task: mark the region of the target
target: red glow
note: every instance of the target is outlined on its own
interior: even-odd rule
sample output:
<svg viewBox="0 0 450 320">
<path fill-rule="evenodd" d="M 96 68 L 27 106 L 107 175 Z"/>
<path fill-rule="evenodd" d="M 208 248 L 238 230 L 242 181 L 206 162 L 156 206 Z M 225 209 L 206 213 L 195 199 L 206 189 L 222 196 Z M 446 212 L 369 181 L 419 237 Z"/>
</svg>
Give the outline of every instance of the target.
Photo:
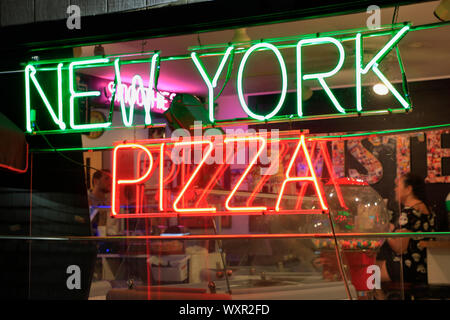
<svg viewBox="0 0 450 320">
<path fill-rule="evenodd" d="M 113 181 L 111 215 L 118 218 L 160 218 L 246 215 L 301 214 L 324 214 L 328 210 L 319 179 L 315 175 L 314 167 L 319 160 L 319 152 L 321 151 L 330 175 L 330 181 L 335 185 L 341 205 L 345 204 L 332 168 L 325 142 L 313 142 L 311 152 L 306 148 L 305 136 L 293 134 L 291 139 L 281 140 L 280 153 L 271 148 L 270 161 L 281 161 L 289 164 L 285 167 L 283 177 L 276 173 L 272 162 L 268 162 L 265 167 L 268 171 L 260 173 L 254 170 L 261 169 L 257 159 L 261 159 L 261 166 L 266 163 L 260 157 L 270 143 L 275 143 L 278 138 L 270 139 L 262 135 L 249 135 L 225 139 L 222 143 L 214 143 L 209 140 L 198 140 L 182 142 L 174 142 L 170 139 L 161 139 L 143 140 L 131 143 L 121 143 L 113 149 Z M 255 142 L 254 151 L 242 173 L 236 177 L 237 181 L 231 187 L 225 187 L 224 173 L 233 161 L 229 161 L 236 153 L 226 153 L 225 163 L 207 163 L 215 149 L 227 146 L 236 151 L 236 142 L 243 142 L 245 147 L 250 149 L 250 142 Z M 300 210 L 296 207 L 283 209 L 281 204 L 288 182 L 313 182 L 320 205 L 317 209 L 306 208 Z M 191 146 L 201 145 L 203 156 L 198 164 L 177 163 L 172 160 L 172 147 L 178 147 L 183 154 L 183 160 L 192 158 Z M 136 210 L 125 201 L 119 194 L 119 188 L 127 184 L 136 187 Z M 268 201 L 273 202 L 258 206 L 252 206 L 252 202 L 261 191 L 265 184 L 269 184 L 269 193 L 261 195 Z M 296 176 L 294 169 L 301 161 L 306 163 L 304 176 Z M 119 159 L 121 149 L 137 149 L 134 158 L 126 155 Z M 304 184 L 299 192 L 296 192 L 297 204 L 303 200 L 306 188 Z M 143 183 L 158 171 L 158 183 Z M 171 161 L 169 173 L 164 174 L 164 164 Z M 248 189 L 239 190 L 247 179 L 249 183 Z M 135 175 L 136 179 L 119 179 Z M 146 167 L 149 162 L 148 168 L 142 168 L 143 163 Z M 148 159 L 141 159 L 144 154 Z M 277 190 L 277 186 L 281 187 L 279 191 L 270 191 Z M 157 152 L 159 157 L 155 158 Z M 315 150 L 319 146 L 319 151 Z"/>
<path fill-rule="evenodd" d="M 130 143 L 132 144 L 121 144 L 116 146 L 113 151 L 113 170 L 112 193 L 112 203 L 111 208 L 112 216 L 117 216 L 116 207 L 117 203 L 116 199 L 117 195 L 117 189 L 118 185 L 123 184 L 136 184 L 143 181 L 148 178 L 152 169 L 153 165 L 153 158 L 149 150 L 142 145 L 136 144 Z M 143 150 L 147 155 L 149 157 L 150 163 L 149 167 L 146 173 L 142 176 L 136 179 L 128 180 L 117 180 L 117 154 L 119 149 L 124 149 L 127 148 L 137 148 Z"/>
<path fill-rule="evenodd" d="M 224 140 L 225 144 L 229 142 L 248 141 L 255 140 L 259 140 L 262 144 L 258 151 L 250 162 L 248 166 L 228 197 L 225 203 L 226 209 L 230 211 L 264 211 L 268 208 L 263 206 L 259 207 L 231 207 L 229 204 L 232 198 L 247 175 L 248 173 L 256 162 L 259 157 L 266 146 L 267 143 L 265 138 L 258 136 L 260 137 L 246 137 L 226 139 Z"/>
<path fill-rule="evenodd" d="M 323 214 L 327 212 L 320 209 L 287 210 L 283 210 L 277 211 L 274 210 L 258 211 L 253 210 L 251 206 L 247 211 L 243 210 L 235 211 L 217 211 L 205 214 L 204 212 L 199 212 L 195 211 L 191 212 L 173 212 L 151 213 L 144 213 L 137 215 L 133 213 L 129 214 L 120 214 L 120 218 L 164 218 L 187 217 L 191 217 L 218 216 L 235 216 L 243 215 L 247 216 L 254 215 L 281 215 L 279 214 L 288 215 L 311 214 Z"/>
<path fill-rule="evenodd" d="M 340 184 L 341 179 L 336 179 L 336 178 L 332 165 L 331 157 L 330 157 L 327 146 L 325 141 L 320 141 L 319 143 L 323 154 L 326 166 L 330 175 L 330 180 L 328 184 L 332 183 L 334 185 L 338 198 L 340 204 L 342 208 L 349 209 L 346 205 L 341 191 Z"/>
<path fill-rule="evenodd" d="M 183 186 L 182 190 L 178 196 L 175 200 L 173 204 L 173 209 L 177 212 L 181 213 L 182 212 L 193 212 L 191 213 L 200 212 L 213 212 L 217 211 L 215 207 L 203 208 L 178 208 L 178 203 L 184 194 L 186 190 L 190 185 L 206 160 L 212 152 L 213 148 L 213 145 L 211 141 L 203 140 L 204 141 L 183 142 L 179 142 L 174 145 L 176 146 L 189 145 L 204 144 L 208 144 L 206 152 L 201 161 L 192 174 L 188 180 L 188 182 Z M 184 182 L 184 178 L 182 181 Z"/>
<path fill-rule="evenodd" d="M 340 178 L 335 181 L 337 184 L 342 185 L 353 185 L 368 186 L 369 184 L 365 181 L 359 179 L 355 179 L 344 177 L 345 178 Z M 331 182 L 327 183 L 330 184 L 330 183 Z"/>
<path fill-rule="evenodd" d="M 283 182 L 277 201 L 275 209 L 276 211 L 280 211 L 280 204 L 284 191 L 286 184 L 290 182 L 305 181 L 310 181 L 314 183 L 315 189 L 319 199 L 321 206 L 322 210 L 329 211 L 325 202 L 326 200 L 324 196 L 323 192 L 320 187 L 313 167 L 311 161 L 308 151 L 306 147 L 304 135 L 301 135 L 300 140 L 294 153 L 292 156 L 289 164 L 285 174 L 286 178 Z M 290 177 L 290 173 L 292 169 L 294 163 L 297 157 L 300 148 L 302 148 L 308 167 L 308 169 L 312 176 L 296 177 Z"/>
<path fill-rule="evenodd" d="M 248 199 L 246 205 L 249 206 L 251 205 L 256 196 L 260 191 L 265 183 L 269 180 L 270 176 L 271 175 L 263 175 L 261 179 L 259 181 L 257 185 Z M 280 156 L 281 154 L 280 159 L 284 159 L 289 149 L 284 142 L 281 145 Z M 272 163 L 271 166 L 273 165 Z"/>
<path fill-rule="evenodd" d="M 305 195 L 307 188 L 308 184 L 307 183 L 303 183 L 305 184 L 302 184 L 300 191 L 298 195 L 296 206 L 296 209 L 300 209 L 302 205 L 303 199 Z M 317 155 L 317 157 L 314 156 L 314 152 L 316 147 L 316 143 L 314 140 L 311 147 L 312 160 L 314 163 L 314 167 L 316 166 L 319 159 L 320 159 Z M 309 168 L 308 168 L 306 173 L 308 174 L 309 172 Z"/>
</svg>

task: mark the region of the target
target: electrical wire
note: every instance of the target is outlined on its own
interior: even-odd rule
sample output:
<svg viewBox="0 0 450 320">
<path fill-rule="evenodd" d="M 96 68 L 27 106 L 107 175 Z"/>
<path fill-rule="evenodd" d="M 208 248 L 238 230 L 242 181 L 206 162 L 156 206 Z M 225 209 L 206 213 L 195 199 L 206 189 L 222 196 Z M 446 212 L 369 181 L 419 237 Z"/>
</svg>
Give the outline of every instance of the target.
<svg viewBox="0 0 450 320">
<path fill-rule="evenodd" d="M 392 23 L 392 27 L 395 24 L 398 18 L 399 6 L 395 6 L 394 10 L 391 25 Z"/>
<path fill-rule="evenodd" d="M 93 170 L 101 172 L 111 177 L 112 175 L 108 172 L 103 171 L 105 170 L 94 168 L 96 167 L 89 166 L 83 163 L 77 161 L 65 155 L 52 145 L 45 135 L 41 135 L 41 137 L 43 137 L 46 142 L 50 147 L 52 149 L 58 154 L 62 157 L 71 162 L 79 166 L 89 169 L 93 169 Z M 40 132 L 40 130 L 38 126 L 37 123 L 34 123 L 34 124 Z"/>
<path fill-rule="evenodd" d="M 215 102 L 218 98 L 219 98 L 228 82 L 230 80 L 234 61 L 235 53 L 234 48 L 231 53 L 231 54 L 227 69 L 227 73 L 226 78 L 223 85 L 221 89 L 217 95 L 214 99 Z"/>
</svg>

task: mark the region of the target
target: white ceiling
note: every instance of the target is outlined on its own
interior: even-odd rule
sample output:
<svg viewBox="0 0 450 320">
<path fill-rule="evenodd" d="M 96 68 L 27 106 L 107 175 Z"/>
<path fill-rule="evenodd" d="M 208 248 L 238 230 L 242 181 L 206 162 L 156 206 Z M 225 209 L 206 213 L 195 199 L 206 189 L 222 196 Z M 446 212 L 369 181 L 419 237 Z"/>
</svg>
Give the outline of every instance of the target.
<svg viewBox="0 0 450 320">
<path fill-rule="evenodd" d="M 450 77 L 450 25 L 439 28 L 410 32 L 400 41 L 399 45 L 408 81 L 415 81 Z M 229 43 L 234 35 L 234 30 L 219 31 L 164 38 L 159 38 L 103 45 L 107 54 L 113 54 L 154 50 L 161 50 L 161 57 L 190 54 L 188 48 L 193 46 Z M 335 31 L 365 27 L 369 13 L 359 13 L 325 18 L 259 26 L 247 28 L 247 32 L 252 40 L 294 36 L 313 33 Z M 206 86 L 191 60 L 161 62 L 161 71 L 158 88 L 165 91 L 189 93 L 199 95 L 207 95 Z M 247 63 L 245 78 L 245 92 L 251 93 L 280 91 L 280 73 L 274 55 L 268 52 L 260 52 Z M 303 59 L 305 72 L 332 70 L 337 62 L 337 49 L 331 45 L 305 47 Z M 414 26 L 438 22 L 433 12 L 439 1 L 399 7 L 397 22 L 411 21 Z M 343 68 L 334 76 L 327 81 L 331 87 L 350 86 L 354 85 L 354 42 L 345 42 L 346 56 Z M 394 49 L 379 65 L 389 80 L 399 81 L 401 77 Z M 288 90 L 295 90 L 295 48 L 282 49 L 288 72 Z M 389 37 L 377 37 L 364 40 L 364 60 L 368 60 L 388 41 Z M 140 74 L 146 81 L 149 70 L 148 64 L 123 65 L 121 73 L 125 79 L 130 79 L 135 74 Z M 242 54 L 235 57 L 232 76 L 222 95 L 232 95 L 236 93 L 236 74 Z M 86 73 L 113 80 L 113 70 L 100 69 L 85 69 Z M 202 58 L 210 74 L 214 73 L 219 63 L 219 57 Z M 391 24 L 394 8 L 381 9 L 381 25 Z M 82 47 L 82 56 L 93 56 L 94 46 Z M 369 75 L 362 80 L 368 84 L 376 80 L 375 75 Z M 222 85 L 227 70 L 223 71 L 218 87 Z M 308 85 L 314 89 L 318 83 L 314 81 L 309 81 Z"/>
</svg>

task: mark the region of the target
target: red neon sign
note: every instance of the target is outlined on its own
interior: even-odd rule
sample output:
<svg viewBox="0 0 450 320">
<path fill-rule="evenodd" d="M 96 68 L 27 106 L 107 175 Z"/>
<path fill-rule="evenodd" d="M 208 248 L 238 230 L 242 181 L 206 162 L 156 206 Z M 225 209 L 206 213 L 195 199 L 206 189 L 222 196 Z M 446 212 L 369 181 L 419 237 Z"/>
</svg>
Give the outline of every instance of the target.
<svg viewBox="0 0 450 320">
<path fill-rule="evenodd" d="M 248 167 L 245 169 L 244 173 L 239 180 L 227 198 L 225 204 L 226 209 L 229 211 L 246 211 L 244 212 L 253 211 L 266 211 L 267 207 L 263 206 L 255 207 L 244 206 L 238 207 L 234 207 L 230 206 L 230 202 L 233 197 L 247 175 L 250 170 L 254 165 L 264 149 L 267 143 L 265 138 L 261 137 L 244 137 L 238 138 L 225 139 L 225 143 L 233 142 L 246 141 L 250 141 L 252 140 L 261 142 L 262 146 L 258 150 L 250 162 Z"/>
<path fill-rule="evenodd" d="M 209 141 L 195 141 L 193 142 L 184 142 L 176 143 L 175 146 L 187 145 L 208 144 L 207 150 L 200 163 L 196 168 L 188 180 L 188 182 L 183 186 L 182 190 L 178 196 L 173 204 L 173 209 L 177 212 L 181 213 L 198 212 L 216 212 L 216 207 L 204 208 L 178 208 L 178 204 L 184 194 L 193 181 L 200 170 L 204 163 L 211 153 L 213 149 L 213 144 Z"/>
<path fill-rule="evenodd" d="M 116 201 L 117 189 L 118 185 L 125 184 L 137 184 L 143 181 L 148 178 L 151 172 L 153 165 L 153 158 L 149 150 L 145 147 L 139 144 L 130 143 L 128 144 L 122 144 L 115 147 L 113 153 L 113 178 L 112 199 L 111 212 L 112 216 L 116 216 L 118 214 L 116 211 Z M 142 150 L 146 153 L 149 158 L 150 162 L 148 169 L 145 174 L 138 178 L 129 180 L 123 179 L 117 179 L 117 154 L 119 150 L 125 148 L 137 148 Z"/>
<path fill-rule="evenodd" d="M 315 172 L 314 168 L 313 168 L 310 156 L 305 143 L 304 135 L 302 135 L 299 141 L 296 149 L 290 161 L 287 169 L 285 174 L 286 178 L 283 182 L 277 201 L 275 209 L 278 213 L 280 210 L 280 203 L 287 183 L 291 182 L 304 181 L 309 181 L 313 182 L 316 192 L 319 198 L 320 203 L 322 210 L 326 211 L 328 210 L 325 198 L 322 191 L 319 186 Z M 298 155 L 300 148 L 302 148 L 308 167 L 311 176 L 297 177 L 291 177 L 290 174 L 292 170 L 292 167 Z"/>
<path fill-rule="evenodd" d="M 322 186 L 326 182 L 316 175 L 313 164 L 318 158 L 312 157 L 316 144 L 323 156 L 330 177 L 327 182 L 336 187 L 341 206 L 345 207 L 331 164 L 325 142 L 311 143 L 306 140 L 304 135 L 295 132 L 294 136 L 287 140 L 277 141 L 266 135 L 246 135 L 238 137 L 227 137 L 220 141 L 200 140 L 175 142 L 167 139 L 144 140 L 131 143 L 122 143 L 115 146 L 113 153 L 113 178 L 111 216 L 118 218 L 142 218 L 157 217 L 238 215 L 320 214 L 327 213 L 328 209 Z M 239 143 L 246 147 L 253 143 L 257 145 L 253 154 L 249 153 L 244 164 L 233 166 L 230 161 L 235 160 Z M 281 143 L 280 152 L 271 152 L 269 167 L 269 173 L 262 173 L 264 152 L 275 143 Z M 299 186 L 299 182 L 311 184 L 316 192 L 312 195 L 305 195 L 305 185 Z M 190 161 L 193 159 L 191 147 L 197 148 L 201 154 L 197 163 Z M 228 150 L 224 157 L 217 156 L 220 147 Z M 300 198 L 308 198 L 308 205 L 298 206 Z M 135 199 L 135 204 L 123 198 L 131 192 L 137 192 L 128 199 Z M 183 156 L 182 161 L 174 158 L 174 154 L 179 154 L 181 149 Z M 224 163 L 210 163 L 214 156 Z M 275 161 L 279 161 L 278 172 L 273 170 Z M 307 147 L 310 143 L 313 147 L 310 152 Z M 141 165 L 143 156 L 145 165 Z M 275 191 L 267 192 L 271 187 Z M 305 168 L 301 173 L 298 168 Z M 287 184 L 292 184 L 288 191 Z M 225 176 L 231 172 L 232 177 Z"/>
</svg>

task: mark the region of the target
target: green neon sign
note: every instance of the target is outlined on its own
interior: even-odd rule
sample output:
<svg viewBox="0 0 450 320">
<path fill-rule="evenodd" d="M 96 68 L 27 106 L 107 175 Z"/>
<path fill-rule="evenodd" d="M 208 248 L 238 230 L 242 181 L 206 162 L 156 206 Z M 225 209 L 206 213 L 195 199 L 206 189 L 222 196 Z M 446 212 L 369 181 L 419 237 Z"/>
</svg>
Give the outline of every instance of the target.
<svg viewBox="0 0 450 320">
<path fill-rule="evenodd" d="M 154 89 L 155 87 L 155 78 L 157 65 L 159 62 L 159 54 L 157 53 L 152 56 L 150 69 L 148 90 L 144 90 L 144 82 L 141 76 L 137 75 L 133 76 L 130 88 L 133 92 L 130 96 L 129 107 L 129 115 L 127 116 L 125 101 L 125 94 L 118 92 L 118 94 L 121 110 L 123 124 L 127 127 L 132 127 L 133 125 L 134 108 L 138 101 L 140 92 L 143 101 L 145 112 L 145 124 L 149 126 L 152 122 L 150 113 L 151 107 L 155 99 Z M 116 88 L 120 88 L 117 90 L 124 90 L 120 70 L 120 58 L 116 58 L 114 62 L 114 68 L 117 81 Z"/>
<path fill-rule="evenodd" d="M 53 120 L 59 127 L 61 130 L 65 130 L 66 126 L 62 118 L 63 114 L 62 105 L 62 68 L 63 64 L 59 63 L 57 67 L 57 71 L 58 79 L 57 77 L 58 87 L 58 115 L 56 115 L 53 108 L 49 102 L 47 97 L 42 89 L 39 82 L 36 77 L 36 73 L 37 71 L 35 67 L 31 65 L 27 65 L 25 69 L 25 82 L 26 114 L 26 128 L 27 132 L 32 132 L 31 117 L 31 109 L 30 82 L 30 78 L 33 83 Z"/>
<path fill-rule="evenodd" d="M 341 68 L 344 62 L 345 54 L 342 44 L 337 40 L 331 37 L 321 37 L 321 38 L 301 40 L 297 43 L 297 89 L 297 108 L 298 116 L 303 117 L 302 94 L 302 86 L 303 80 L 310 80 L 317 79 L 337 110 L 341 113 L 345 113 L 345 111 L 337 100 L 324 80 L 324 79 L 332 76 L 336 74 Z M 302 70 L 302 47 L 305 45 L 317 45 L 325 43 L 332 43 L 338 48 L 339 52 L 339 59 L 337 64 L 335 68 L 331 71 L 322 73 L 312 74 L 303 75 Z"/>
<path fill-rule="evenodd" d="M 389 81 L 379 69 L 378 66 L 381 61 L 398 43 L 406 34 L 410 30 L 410 26 L 406 25 L 397 32 L 385 45 L 369 62 L 364 68 L 363 63 L 362 55 L 363 49 L 361 32 L 356 35 L 356 79 L 357 101 L 357 110 L 362 111 L 361 82 L 361 76 L 367 74 L 371 69 L 386 86 L 405 109 L 409 109 L 411 106 L 409 102 L 395 89 Z"/>
<path fill-rule="evenodd" d="M 106 128 L 111 126 L 111 122 L 100 123 L 92 124 L 75 124 L 75 118 L 74 103 L 75 99 L 94 96 L 99 96 L 101 91 L 76 92 L 76 82 L 74 79 L 74 68 L 79 66 L 83 66 L 93 64 L 105 64 L 110 62 L 108 58 L 103 59 L 94 59 L 82 61 L 76 61 L 69 64 L 69 74 L 70 108 L 70 127 L 73 129 L 83 129 L 102 128 Z"/>
<path fill-rule="evenodd" d="M 197 69 L 201 75 L 204 81 L 208 88 L 208 107 L 209 121 L 213 123 L 215 122 L 214 113 L 214 89 L 217 85 L 218 79 L 224 67 L 227 60 L 234 48 L 233 46 L 228 47 L 219 64 L 219 66 L 211 82 L 210 76 L 207 73 L 205 68 L 202 62 L 199 58 L 196 52 L 191 52 L 191 57 Z"/>
<path fill-rule="evenodd" d="M 252 118 L 263 121 L 267 120 L 271 118 L 276 115 L 281 108 L 284 102 L 287 92 L 287 72 L 285 63 L 280 51 L 273 45 L 269 43 L 259 43 L 249 48 L 245 53 L 242 59 L 238 70 L 237 85 L 237 91 L 239 99 L 241 106 L 246 113 Z M 278 103 L 272 112 L 264 116 L 256 114 L 252 112 L 246 103 L 243 92 L 243 77 L 245 66 L 250 55 L 255 51 L 262 48 L 266 48 L 274 52 L 279 63 L 281 72 L 282 80 L 282 84 L 281 95 Z"/>
<path fill-rule="evenodd" d="M 160 60 L 165 61 L 191 60 L 207 88 L 208 99 L 208 116 L 211 123 L 221 123 L 226 120 L 215 120 L 214 107 L 214 91 L 227 62 L 231 60 L 236 53 L 243 55 L 238 67 L 236 87 L 237 101 L 249 117 L 235 120 L 262 121 L 278 121 L 283 116 L 277 116 L 286 99 L 288 83 L 286 63 L 280 50 L 294 49 L 296 58 L 295 69 L 297 96 L 297 114 L 288 116 L 289 119 L 308 120 L 320 119 L 321 115 L 304 116 L 304 108 L 302 96 L 302 88 L 305 81 L 316 81 L 324 91 L 330 100 L 330 106 L 338 112 L 330 114 L 337 117 L 354 116 L 356 110 L 358 115 L 367 113 L 364 109 L 362 93 L 362 77 L 372 71 L 400 103 L 403 111 L 412 107 L 409 98 L 397 91 L 386 76 L 381 72 L 379 65 L 385 57 L 411 29 L 409 25 L 397 26 L 394 30 L 365 33 L 361 30 L 336 33 L 332 37 L 330 32 L 323 36 L 300 36 L 294 39 L 289 38 L 290 43 L 277 46 L 270 42 L 259 41 L 246 50 L 236 50 L 232 43 L 225 47 L 224 51 L 203 53 L 195 52 L 185 56 L 161 57 L 157 50 L 146 54 L 147 58 L 151 53 L 151 58 L 130 60 L 129 57 L 137 54 L 122 55 L 125 59 L 120 55 L 108 58 L 86 58 L 32 62 L 25 66 L 25 87 L 26 131 L 30 133 L 36 132 L 33 123 L 33 114 L 38 111 L 31 98 L 31 91 L 35 90 L 46 111 L 58 129 L 52 131 L 59 132 L 87 131 L 97 129 L 106 129 L 111 127 L 111 122 L 88 124 L 76 123 L 76 99 L 100 96 L 100 91 L 77 92 L 75 77 L 75 71 L 80 69 L 112 66 L 115 73 L 115 85 L 114 90 L 124 90 L 121 66 L 125 64 L 150 63 L 149 81 L 138 75 L 132 76 L 128 101 L 119 91 L 117 96 L 119 100 L 123 126 L 127 128 L 136 126 L 134 118 L 136 104 L 143 105 L 145 110 L 145 125 L 152 125 L 151 108 L 155 101 L 156 84 Z M 267 51 L 275 56 L 280 69 L 281 80 L 280 96 L 278 101 L 271 111 L 266 114 L 258 114 L 247 104 L 244 94 L 244 76 L 247 62 L 260 51 Z M 346 55 L 342 44 L 343 40 L 355 42 L 355 78 L 356 100 L 355 106 L 342 106 L 326 82 L 341 71 Z M 318 73 L 304 73 L 304 61 L 302 55 L 305 46 L 316 46 L 319 45 L 331 45 L 337 49 L 336 64 L 327 71 Z M 364 63 L 363 46 L 364 38 L 368 36 L 373 37 L 384 36 L 391 34 L 390 39 L 368 62 Z M 40 71 L 54 71 L 57 78 L 57 100 L 49 99 L 50 93 L 44 91 L 39 75 Z M 208 73 L 201 58 L 209 56 L 220 56 L 217 68 L 213 74 Z M 372 112 L 374 113 L 388 110 L 388 108 Z M 53 132 L 47 129 L 41 132 Z M 339 39 L 339 34 L 346 34 Z M 283 38 L 276 41 L 282 42 Z"/>
</svg>

